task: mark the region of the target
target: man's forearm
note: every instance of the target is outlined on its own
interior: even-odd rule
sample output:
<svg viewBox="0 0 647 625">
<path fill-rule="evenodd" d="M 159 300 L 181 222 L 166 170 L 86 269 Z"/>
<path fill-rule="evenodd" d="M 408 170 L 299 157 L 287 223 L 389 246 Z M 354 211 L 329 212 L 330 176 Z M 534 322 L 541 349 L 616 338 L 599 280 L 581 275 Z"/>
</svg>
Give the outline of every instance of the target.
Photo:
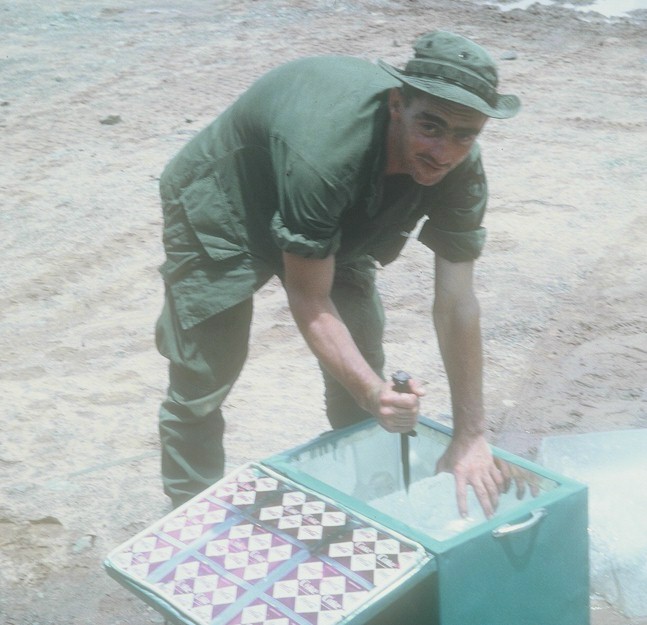
<svg viewBox="0 0 647 625">
<path fill-rule="evenodd" d="M 313 353 L 331 375 L 343 384 L 362 408 L 368 409 L 368 399 L 372 393 L 378 393 L 383 382 L 368 364 L 357 347 L 346 326 L 340 318 L 332 301 L 328 299 L 319 301 L 304 297 L 297 293 L 288 291 L 288 297 L 292 314 L 301 332 Z"/>
<path fill-rule="evenodd" d="M 398 393 L 375 372 L 363 356 L 339 314 L 330 296 L 334 274 L 334 258 L 318 259 L 306 259 L 284 252 L 285 286 L 292 314 L 301 332 L 312 351 L 329 373 L 337 379 L 352 395 L 360 407 L 374 415 L 388 432 L 407 432 L 414 428 L 419 410 L 419 397 L 425 393 L 416 383 L 412 385 L 409 393 Z"/>
<path fill-rule="evenodd" d="M 439 305 L 434 305 L 434 320 L 440 349 L 448 379 L 450 389 L 455 433 L 460 436 L 476 436 L 483 435 L 485 431 L 485 418 L 483 404 L 483 363 L 479 307 L 476 297 L 471 296 L 459 306 L 450 307 Z"/>
<path fill-rule="evenodd" d="M 485 436 L 486 427 L 483 403 L 483 361 L 481 339 L 479 305 L 473 290 L 473 263 L 453 263 L 437 258 L 436 269 L 436 295 L 433 314 L 440 348 L 449 383 L 452 401 L 454 433 L 450 444 L 438 463 L 437 469 L 451 471 L 455 476 L 458 508 L 462 515 L 467 515 L 467 487 L 472 486 L 486 516 L 491 516 L 498 506 L 498 497 L 504 485 L 504 480 L 494 461 Z"/>
<path fill-rule="evenodd" d="M 338 380 L 350 392 L 361 407 L 367 409 L 373 393 L 379 393 L 382 383 L 381 379 L 364 359 L 348 329 L 342 320 L 330 296 L 334 275 L 334 257 L 323 259 L 306 259 L 285 253 L 284 258 L 286 272 L 285 287 L 292 314 L 303 336 L 313 353 L 330 374 Z"/>
</svg>

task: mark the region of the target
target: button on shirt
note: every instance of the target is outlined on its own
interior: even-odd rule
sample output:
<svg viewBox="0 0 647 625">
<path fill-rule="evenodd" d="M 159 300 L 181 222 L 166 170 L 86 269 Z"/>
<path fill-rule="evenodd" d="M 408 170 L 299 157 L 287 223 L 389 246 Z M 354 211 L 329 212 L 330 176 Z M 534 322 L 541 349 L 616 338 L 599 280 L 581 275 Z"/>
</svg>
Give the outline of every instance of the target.
<svg viewBox="0 0 647 625">
<path fill-rule="evenodd" d="M 373 63 L 352 57 L 328 56 L 298 60 L 276 68 L 255 82 L 236 102 L 196 136 L 169 163 L 161 176 L 160 189 L 164 213 L 164 238 L 167 260 L 160 269 L 173 297 L 183 328 L 189 327 L 248 298 L 273 275 L 282 275 L 282 251 L 306 257 L 324 258 L 334 253 L 338 268 L 364 262 L 368 255 L 385 265 L 396 257 L 405 242 L 405 235 L 425 216 L 418 238 L 433 251 L 452 261 L 472 260 L 479 255 L 484 242 L 483 216 L 488 192 L 476 144 L 466 160 L 434 187 L 419 186 L 409 176 L 384 176 L 388 90 L 401 84 Z"/>
</svg>

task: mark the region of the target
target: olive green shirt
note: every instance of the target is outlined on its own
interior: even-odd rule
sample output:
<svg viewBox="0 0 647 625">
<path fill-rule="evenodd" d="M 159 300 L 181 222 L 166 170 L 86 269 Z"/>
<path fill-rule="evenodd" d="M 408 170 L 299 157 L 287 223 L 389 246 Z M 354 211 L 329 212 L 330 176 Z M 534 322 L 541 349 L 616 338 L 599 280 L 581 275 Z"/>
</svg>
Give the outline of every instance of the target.
<svg viewBox="0 0 647 625">
<path fill-rule="evenodd" d="M 318 259 L 334 254 L 339 271 L 370 256 L 385 265 L 396 257 L 417 221 L 426 216 L 418 238 L 435 252 L 452 261 L 472 260 L 479 255 L 485 238 L 481 224 L 486 204 L 487 190 L 477 145 L 465 161 L 432 188 L 418 185 L 409 176 L 384 177 L 388 90 L 401 84 L 376 65 L 358 58 L 330 56 L 298 60 L 274 69 L 260 79 L 213 122 L 192 139 L 166 167 L 159 182 L 165 218 L 164 237 L 167 260 L 160 269 L 173 296 L 182 326 L 187 328 L 247 298 L 273 275 L 282 275 L 282 251 Z"/>
</svg>

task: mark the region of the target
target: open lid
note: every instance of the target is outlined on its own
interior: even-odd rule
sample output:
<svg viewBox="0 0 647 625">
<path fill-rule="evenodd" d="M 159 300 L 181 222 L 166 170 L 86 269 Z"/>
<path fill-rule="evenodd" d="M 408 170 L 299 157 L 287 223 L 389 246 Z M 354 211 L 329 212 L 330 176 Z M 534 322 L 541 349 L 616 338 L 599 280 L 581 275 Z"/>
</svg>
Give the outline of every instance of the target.
<svg viewBox="0 0 647 625">
<path fill-rule="evenodd" d="M 180 623 L 194 625 L 228 625 L 272 623 L 296 625 L 359 625 L 391 603 L 418 580 L 422 571 L 429 572 L 435 569 L 434 557 L 413 541 L 264 466 L 249 464 L 234 472 L 113 551 L 103 564 L 109 574 L 166 616 Z"/>
</svg>

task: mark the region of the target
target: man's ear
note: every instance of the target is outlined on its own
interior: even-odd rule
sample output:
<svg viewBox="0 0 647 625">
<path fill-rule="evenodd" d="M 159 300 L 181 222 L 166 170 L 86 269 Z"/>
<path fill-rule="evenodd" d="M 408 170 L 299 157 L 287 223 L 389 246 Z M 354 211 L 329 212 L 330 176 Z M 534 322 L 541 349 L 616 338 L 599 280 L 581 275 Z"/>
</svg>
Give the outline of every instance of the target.
<svg viewBox="0 0 647 625">
<path fill-rule="evenodd" d="M 400 88 L 392 88 L 389 92 L 388 101 L 389 111 L 391 116 L 400 114 L 404 106 L 404 102 L 402 94 Z"/>
</svg>

